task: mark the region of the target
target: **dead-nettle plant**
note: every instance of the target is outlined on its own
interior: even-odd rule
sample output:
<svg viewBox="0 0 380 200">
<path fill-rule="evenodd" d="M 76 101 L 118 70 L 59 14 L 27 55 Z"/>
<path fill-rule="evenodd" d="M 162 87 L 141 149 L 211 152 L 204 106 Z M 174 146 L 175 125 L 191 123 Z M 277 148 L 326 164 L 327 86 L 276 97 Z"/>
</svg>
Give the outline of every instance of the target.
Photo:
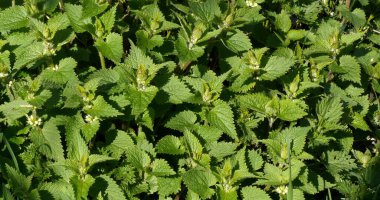
<svg viewBox="0 0 380 200">
<path fill-rule="evenodd" d="M 8 0 L 0 3 L 0 199 L 134 199 L 187 200 L 208 199 L 232 200 L 237 199 L 255 200 L 350 199 L 380 199 L 380 164 L 378 151 L 380 147 L 380 104 L 378 96 L 380 92 L 380 1 L 296 0 L 190 0 L 184 1 L 130 0 Z"/>
</svg>

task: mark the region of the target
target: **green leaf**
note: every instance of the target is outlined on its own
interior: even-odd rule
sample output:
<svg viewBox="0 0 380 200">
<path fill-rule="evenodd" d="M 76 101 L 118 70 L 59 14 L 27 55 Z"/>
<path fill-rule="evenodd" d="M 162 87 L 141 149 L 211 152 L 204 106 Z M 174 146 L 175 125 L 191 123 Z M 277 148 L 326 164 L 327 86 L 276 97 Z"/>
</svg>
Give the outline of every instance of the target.
<svg viewBox="0 0 380 200">
<path fill-rule="evenodd" d="M 148 31 L 143 30 L 139 30 L 135 32 L 137 39 L 137 44 L 141 49 L 146 50 L 152 50 L 153 48 L 162 46 L 164 42 L 164 38 L 160 35 L 156 35 L 150 36 Z"/>
<path fill-rule="evenodd" d="M 252 46 L 251 42 L 249 38 L 246 34 L 239 30 L 235 30 L 235 32 L 233 33 L 231 32 L 227 33 L 227 37 L 228 37 L 225 41 L 225 45 L 232 51 L 236 53 L 246 51 L 252 48 Z"/>
<path fill-rule="evenodd" d="M 85 112 L 90 115 L 93 116 L 102 117 L 100 118 L 107 117 L 113 117 L 123 114 L 118 111 L 118 110 L 114 108 L 104 100 L 103 96 L 100 96 L 100 95 L 91 103 L 93 104 L 89 109 L 85 109 Z"/>
<path fill-rule="evenodd" d="M 194 127 L 195 122 L 197 121 L 197 117 L 195 113 L 191 111 L 183 111 L 177 114 L 168 121 L 165 125 L 165 127 L 184 132 L 187 129 L 192 130 Z"/>
<path fill-rule="evenodd" d="M 285 129 L 279 134 L 275 137 L 275 139 L 280 141 L 283 144 L 281 145 L 290 144 L 291 141 L 293 141 L 292 151 L 297 155 L 301 154 L 303 151 L 304 145 L 305 147 L 307 133 L 309 132 L 310 128 L 311 127 L 292 127 Z"/>
<path fill-rule="evenodd" d="M 294 62 L 292 59 L 288 58 L 275 56 L 271 56 L 263 69 L 264 73 L 259 77 L 263 79 L 263 80 L 267 80 L 271 81 L 276 79 L 286 74 L 286 73 L 294 63 Z"/>
<path fill-rule="evenodd" d="M 112 29 L 115 23 L 116 9 L 118 7 L 114 6 L 111 9 L 106 12 L 99 18 L 102 23 L 104 27 L 105 31 L 110 32 L 111 32 Z"/>
<path fill-rule="evenodd" d="M 250 187 L 246 187 L 242 188 L 241 192 L 244 200 L 271 200 L 270 196 L 264 191 L 262 189 L 252 186 L 248 186 Z"/>
<path fill-rule="evenodd" d="M 307 114 L 301 106 L 294 100 L 290 100 L 286 99 L 286 100 L 279 100 L 280 108 L 279 112 L 277 116 L 281 119 L 287 121 L 295 121 L 302 118 Z"/>
<path fill-rule="evenodd" d="M 342 13 L 342 14 L 347 20 L 353 24 L 356 29 L 358 29 L 362 27 L 366 24 L 366 17 L 365 13 L 362 9 L 358 8 L 357 8 L 351 12 L 344 6 L 340 6 L 340 9 L 339 9 Z"/>
<path fill-rule="evenodd" d="M 156 145 L 156 149 L 158 153 L 168 154 L 175 155 L 180 155 L 184 153 L 185 152 L 182 146 L 180 141 L 177 137 L 170 135 L 168 135 L 159 140 Z"/>
<path fill-rule="evenodd" d="M 181 36 L 179 36 L 175 43 L 175 47 L 178 53 L 178 58 L 179 58 L 181 62 L 186 63 L 184 62 L 194 61 L 198 58 L 202 56 L 204 53 L 204 48 L 200 47 L 195 45 L 190 47 L 187 42 L 185 38 Z"/>
<path fill-rule="evenodd" d="M 292 23 L 290 18 L 288 14 L 283 10 L 282 10 L 280 14 L 276 15 L 275 20 L 275 26 L 280 30 L 285 33 L 289 31 L 291 27 Z"/>
<path fill-rule="evenodd" d="M 118 130 L 115 132 L 111 132 L 106 134 L 106 136 L 109 136 L 106 139 L 110 144 L 104 148 L 109 152 L 110 152 L 111 156 L 115 158 L 119 158 L 127 151 L 128 147 L 135 145 L 131 137 L 127 133 L 123 131 Z M 108 141 L 111 140 L 113 141 Z"/>
<path fill-rule="evenodd" d="M 92 17 L 98 14 L 103 12 L 108 6 L 108 4 L 107 2 L 99 5 L 96 0 L 83 0 L 83 12 L 82 16 L 83 18 L 87 18 Z"/>
<path fill-rule="evenodd" d="M 0 12 L 0 32 L 6 31 L 19 29 L 27 26 L 29 22 L 27 12 L 25 8 L 21 6 L 14 6 L 1 11 Z"/>
<path fill-rule="evenodd" d="M 62 146 L 60 133 L 58 129 L 53 120 L 48 120 L 50 121 L 45 122 L 43 128 L 40 130 L 35 130 L 35 132 L 31 134 L 31 139 L 34 144 L 38 146 L 39 146 L 39 151 L 47 157 L 51 159 L 53 159 L 57 161 L 63 161 L 64 159 L 64 153 L 63 146 Z"/>
<path fill-rule="evenodd" d="M 83 18 L 83 11 L 82 13 L 83 7 L 80 5 L 75 5 L 67 3 L 65 3 L 65 11 L 67 15 L 71 25 L 75 32 L 79 33 L 83 33 L 84 32 L 92 29 L 93 33 L 95 31 L 91 24 L 92 23 L 90 18 Z"/>
<path fill-rule="evenodd" d="M 88 194 L 91 186 L 94 184 L 95 180 L 92 176 L 87 174 L 83 177 L 77 176 L 73 176 L 70 181 L 73 186 L 74 186 L 76 199 L 86 199 L 88 198 Z"/>
<path fill-rule="evenodd" d="M 360 73 L 361 75 L 361 70 L 360 65 L 359 65 L 354 57 L 347 55 L 343 55 L 339 60 L 340 64 L 340 66 L 333 70 L 342 75 L 339 76 L 343 79 L 341 80 L 346 80 L 351 81 L 355 83 L 361 84 L 361 78 Z"/>
<path fill-rule="evenodd" d="M 16 61 L 14 64 L 14 68 L 16 69 L 20 69 L 26 65 L 30 64 L 34 62 L 43 57 L 44 57 L 46 49 L 45 45 L 41 42 L 35 42 L 23 48 L 19 51 L 15 52 L 16 54 Z"/>
<path fill-rule="evenodd" d="M 357 166 L 354 159 L 348 154 L 343 153 L 338 151 L 329 151 L 323 155 L 323 158 L 328 171 L 332 174 L 335 175 L 339 174 L 337 173 L 345 172 L 349 171 L 357 167 Z"/>
<path fill-rule="evenodd" d="M 317 105 L 316 111 L 319 122 L 319 126 L 323 127 L 327 130 L 325 131 L 338 129 L 342 127 L 340 124 L 340 120 L 343 114 L 343 108 L 339 98 L 335 97 L 326 97 L 321 100 Z"/>
<path fill-rule="evenodd" d="M 190 153 L 190 154 L 199 156 L 200 155 L 201 155 L 203 151 L 203 147 L 202 145 L 196 136 L 193 135 L 190 131 L 186 130 L 184 133 L 184 137 L 185 145 L 187 149 Z"/>
<path fill-rule="evenodd" d="M 161 196 L 167 196 L 171 194 L 174 194 L 180 191 L 181 187 L 181 181 L 182 179 L 178 177 L 179 178 L 171 178 L 158 177 L 157 180 L 158 190 L 158 194 Z"/>
<path fill-rule="evenodd" d="M 56 85 L 63 85 L 70 81 L 76 82 L 77 80 L 76 74 L 74 70 L 74 69 L 77 65 L 77 62 L 72 58 L 64 58 L 66 59 L 62 59 L 59 63 L 60 64 L 54 67 L 56 68 L 48 68 L 43 71 L 41 75 L 40 75 L 42 80 L 47 86 L 51 86 L 51 84 Z"/>
<path fill-rule="evenodd" d="M 7 119 L 11 121 L 17 120 L 19 118 L 24 116 L 32 110 L 33 106 L 31 105 L 27 102 L 23 100 L 15 100 L 13 101 L 1 104 L 0 107 L 0 112 L 2 112 Z"/>
<path fill-rule="evenodd" d="M 235 127 L 234 120 L 234 116 L 232 111 L 230 107 L 226 102 L 219 100 L 218 100 L 214 102 L 214 106 L 207 114 L 207 119 L 210 123 L 212 125 L 218 128 L 227 134 L 234 139 L 238 139 L 237 134 Z"/>
<path fill-rule="evenodd" d="M 5 164 L 5 167 L 8 178 L 9 183 L 12 185 L 12 188 L 16 194 L 20 196 L 25 195 L 27 195 L 29 190 L 31 186 L 32 176 L 28 177 L 27 177 L 12 167 L 7 164 Z"/>
<path fill-rule="evenodd" d="M 120 61 L 123 56 L 123 39 L 121 35 L 117 33 L 111 33 L 106 37 L 106 41 L 103 41 L 103 39 L 98 39 L 94 44 L 97 49 L 107 58 L 111 60 L 115 63 L 120 63 Z"/>
<path fill-rule="evenodd" d="M 173 75 L 169 80 L 167 84 L 165 84 L 162 88 L 163 91 L 169 95 L 169 102 L 175 104 L 179 104 L 188 101 L 193 95 L 190 90 L 191 89 L 188 89 L 184 82 L 181 81 L 177 76 Z"/>
<path fill-rule="evenodd" d="M 212 0 L 208 0 L 204 2 L 189 2 L 190 9 L 192 13 L 193 13 L 203 21 L 209 23 L 215 18 L 213 17 L 220 15 L 221 13 L 219 6 L 217 2 L 217 1 Z"/>
<path fill-rule="evenodd" d="M 148 154 L 140 149 L 134 146 L 127 148 L 126 155 L 127 157 L 127 161 L 133 165 L 136 168 L 140 170 L 144 170 L 145 167 L 148 167 L 151 161 L 151 160 Z"/>
<path fill-rule="evenodd" d="M 131 107 L 132 109 L 131 114 L 136 116 L 144 112 L 152 101 L 156 95 L 158 91 L 157 87 L 153 86 L 148 87 L 143 90 L 139 90 L 134 87 L 131 86 L 127 88 L 127 97 L 128 99 L 131 103 Z"/>
<path fill-rule="evenodd" d="M 188 189 L 189 189 L 199 195 L 203 198 L 207 198 L 211 196 L 214 192 L 213 190 L 208 187 L 215 185 L 216 181 L 216 179 L 212 173 L 211 171 L 204 169 L 191 169 L 183 174 L 182 177 L 184 182 Z"/>
<path fill-rule="evenodd" d="M 236 149 L 238 146 L 239 145 L 235 143 L 225 142 L 220 142 L 216 143 L 210 145 L 211 152 L 210 150 L 209 154 L 214 157 L 218 160 L 222 160 L 225 157 L 234 154 Z"/>
<path fill-rule="evenodd" d="M 162 159 L 157 159 L 153 161 L 151 165 L 152 170 L 152 174 L 154 174 L 156 176 L 168 176 L 176 174 L 174 171 L 170 166 L 166 160 Z"/>
<path fill-rule="evenodd" d="M 264 114 L 266 109 L 264 108 L 271 99 L 266 95 L 262 93 L 251 93 L 253 94 L 242 95 L 237 97 L 238 102 L 241 107 L 245 109 L 250 109 L 258 112 Z"/>
<path fill-rule="evenodd" d="M 248 160 L 250 165 L 254 171 L 260 170 L 264 163 L 264 162 L 261 156 L 257 151 L 251 150 L 249 151 L 248 152 Z"/>
<path fill-rule="evenodd" d="M 112 160 L 114 160 L 113 158 L 103 155 L 95 154 L 91 154 L 88 159 L 88 168 L 90 168 L 94 166 L 96 164 Z"/>
</svg>

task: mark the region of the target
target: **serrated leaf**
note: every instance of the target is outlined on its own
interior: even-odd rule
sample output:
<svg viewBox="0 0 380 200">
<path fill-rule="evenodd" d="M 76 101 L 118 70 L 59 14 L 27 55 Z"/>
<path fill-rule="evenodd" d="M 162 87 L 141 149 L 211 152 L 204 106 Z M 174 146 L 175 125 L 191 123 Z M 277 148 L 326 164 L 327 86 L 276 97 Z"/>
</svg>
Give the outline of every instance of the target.
<svg viewBox="0 0 380 200">
<path fill-rule="evenodd" d="M 199 195 L 203 198 L 205 198 L 209 197 L 213 194 L 213 190 L 208 187 L 215 185 L 214 184 L 216 183 L 216 179 L 212 173 L 211 171 L 203 169 L 191 169 L 183 174 L 182 177 L 185 184 L 189 189 Z"/>
<path fill-rule="evenodd" d="M 306 142 L 306 138 L 307 134 L 310 129 L 310 127 L 291 127 L 281 131 L 281 133 L 277 135 L 275 139 L 280 141 L 283 145 L 286 144 L 290 144 L 291 140 L 293 142 L 292 151 L 294 151 L 295 154 L 298 155 L 303 152 L 303 148 L 304 148 Z"/>
<path fill-rule="evenodd" d="M 97 3 L 97 1 L 95 0 L 83 0 L 83 12 L 82 16 L 83 18 L 87 18 L 92 17 L 102 12 L 108 7 L 108 3 L 106 2 L 102 4 Z"/>
<path fill-rule="evenodd" d="M 280 14 L 276 15 L 275 20 L 275 24 L 276 28 L 280 29 L 281 31 L 285 33 L 289 31 L 291 27 L 292 23 L 290 18 L 288 14 L 283 10 L 282 10 Z"/>
<path fill-rule="evenodd" d="M 354 57 L 348 55 L 344 55 L 339 59 L 340 65 L 339 63 L 339 68 L 335 69 L 338 73 L 342 74 L 339 76 L 343 79 L 341 80 L 346 80 L 351 81 L 355 83 L 361 84 L 361 70 L 360 65 L 359 65 Z"/>
<path fill-rule="evenodd" d="M 86 142 L 90 142 L 96 134 L 100 127 L 100 125 L 99 121 L 92 121 L 92 122 L 84 124 L 81 130 L 82 130 L 82 134 L 84 137 L 86 141 Z"/>
<path fill-rule="evenodd" d="M 335 97 L 332 97 L 328 98 L 323 98 L 317 105 L 316 111 L 319 122 L 319 126 L 323 127 L 327 130 L 332 130 L 341 128 L 340 121 L 341 118 L 343 114 L 343 108 L 339 98 Z"/>
<path fill-rule="evenodd" d="M 136 116 L 144 112 L 155 97 L 158 90 L 155 86 L 151 86 L 146 88 L 143 90 L 139 90 L 134 87 L 131 86 L 127 88 L 127 99 L 131 102 L 131 106 L 132 110 L 131 114 Z"/>
<path fill-rule="evenodd" d="M 218 4 L 217 1 L 212 0 L 208 0 L 204 2 L 190 2 L 189 4 L 191 12 L 192 12 L 197 16 L 203 21 L 208 23 L 212 21 L 214 17 L 220 14 L 221 12 Z"/>
<path fill-rule="evenodd" d="M 97 196 L 98 198 L 101 193 L 101 196 L 106 197 L 105 199 L 126 200 L 124 193 L 117 182 L 115 180 L 108 176 L 103 174 L 103 175 L 98 176 L 95 180 L 95 182 L 91 188 L 91 193 L 99 195 Z"/>
<path fill-rule="evenodd" d="M 173 75 L 169 80 L 162 88 L 163 91 L 169 95 L 169 102 L 175 104 L 179 104 L 183 102 L 185 102 L 193 96 L 191 92 L 187 87 L 177 76 Z"/>
<path fill-rule="evenodd" d="M 225 41 L 226 46 L 232 51 L 236 53 L 246 51 L 252 48 L 252 46 L 251 42 L 249 38 L 246 34 L 239 30 L 237 30 L 233 33 L 228 33 L 227 36 L 228 37 Z"/>
<path fill-rule="evenodd" d="M 262 189 L 252 186 L 248 186 L 250 187 L 246 187 L 242 188 L 241 192 L 244 200 L 271 200 L 270 196 L 264 191 Z"/>
<path fill-rule="evenodd" d="M 158 190 L 158 194 L 161 196 L 168 196 L 168 195 L 177 193 L 181 188 L 181 181 L 182 179 L 178 177 L 179 178 L 170 178 L 158 177 L 157 180 Z"/>
<path fill-rule="evenodd" d="M 294 121 L 302 118 L 307 114 L 301 106 L 295 101 L 290 100 L 286 99 L 287 100 L 280 100 L 279 103 L 279 108 L 280 108 L 277 116 L 281 119 L 287 121 Z"/>
<path fill-rule="evenodd" d="M 190 131 L 186 130 L 184 133 L 184 136 L 185 146 L 190 154 L 199 156 L 200 155 L 201 155 L 203 151 L 203 147 L 202 145 L 196 136 L 193 135 Z"/>
<path fill-rule="evenodd" d="M 88 198 L 88 194 L 91 186 L 94 184 L 95 180 L 92 176 L 87 174 L 84 177 L 76 176 L 71 177 L 70 181 L 73 186 L 74 186 L 76 199 L 86 199 Z"/>
<path fill-rule="evenodd" d="M 15 100 L 13 101 L 4 103 L 0 105 L 0 112 L 2 112 L 7 119 L 12 121 L 24 116 L 32 110 L 33 106 L 31 105 L 27 102 L 23 100 Z"/>
<path fill-rule="evenodd" d="M 162 159 L 157 159 L 153 161 L 151 165 L 152 170 L 152 174 L 154 174 L 156 176 L 167 176 L 174 175 L 175 173 L 173 169 L 170 166 L 166 160 Z"/>
<path fill-rule="evenodd" d="M 358 8 L 357 8 L 351 12 L 345 6 L 341 6 L 339 10 L 341 10 L 342 14 L 347 20 L 353 24 L 356 29 L 358 29 L 362 27 L 366 24 L 366 17 L 365 13 L 362 9 Z"/>
<path fill-rule="evenodd" d="M 200 57 L 204 54 L 204 48 L 200 47 L 195 45 L 190 48 L 187 43 L 186 39 L 181 36 L 179 36 L 175 43 L 175 47 L 178 53 L 178 58 L 179 58 L 181 62 L 185 63 L 186 62 L 193 61 Z"/>
<path fill-rule="evenodd" d="M 120 63 L 120 61 L 123 56 L 123 39 L 121 35 L 117 33 L 111 33 L 106 37 L 106 41 L 99 39 L 94 44 L 97 49 L 107 58 L 111 60 L 115 63 Z"/>
<path fill-rule="evenodd" d="M 42 141 L 48 145 L 49 146 L 43 146 L 45 145 L 41 144 L 40 151 L 44 151 L 46 156 L 57 161 L 60 161 L 64 160 L 64 155 L 63 146 L 62 146 L 60 133 L 57 127 L 52 120 L 49 120 L 49 121 L 45 123 L 41 131 L 44 141 Z M 39 134 L 41 133 L 36 133 Z"/>
<path fill-rule="evenodd" d="M 262 78 L 263 80 L 267 80 L 271 81 L 276 79 L 286 74 L 286 73 L 294 63 L 294 62 L 292 59 L 283 57 L 273 56 L 272 57 L 271 56 L 263 69 L 263 74 L 259 77 Z"/>
<path fill-rule="evenodd" d="M 96 154 L 91 154 L 88 159 L 89 159 L 88 166 L 88 168 L 90 168 L 95 165 L 95 164 L 104 162 L 112 160 L 115 160 L 112 158 L 104 155 Z"/>
<path fill-rule="evenodd" d="M 256 111 L 263 114 L 265 113 L 265 107 L 267 104 L 271 99 L 266 95 L 262 93 L 252 93 L 254 94 L 250 94 L 239 96 L 237 98 L 239 104 L 242 108 L 249 109 Z"/>
<path fill-rule="evenodd" d="M 128 148 L 134 145 L 134 143 L 131 137 L 125 132 L 118 130 L 119 131 L 108 133 L 107 136 L 109 136 L 105 139 L 110 142 L 110 144 L 104 148 L 109 152 L 110 152 L 111 156 L 115 158 L 120 158 L 121 155 L 126 152 Z M 113 140 L 111 141 L 108 140 Z"/>
<path fill-rule="evenodd" d="M 264 162 L 260 154 L 257 152 L 253 150 L 249 150 L 251 151 L 248 151 L 248 161 L 250 165 L 254 171 L 261 169 L 262 165 L 263 167 Z"/>
<path fill-rule="evenodd" d="M 111 9 L 106 12 L 99 18 L 102 23 L 104 27 L 105 31 L 110 32 L 111 32 L 112 29 L 115 23 L 116 10 L 116 6 L 113 6 Z"/>
<path fill-rule="evenodd" d="M 214 102 L 214 106 L 207 114 L 207 120 L 214 126 L 218 128 L 227 134 L 234 139 L 237 139 L 237 133 L 235 127 L 234 120 L 234 116 L 232 111 L 230 107 L 226 102 L 219 100 L 218 100 Z"/>
<path fill-rule="evenodd" d="M 113 117 L 123 114 L 118 111 L 118 110 L 114 108 L 104 100 L 103 96 L 100 96 L 100 95 L 91 103 L 93 104 L 91 107 L 91 108 L 85 110 L 86 113 L 92 116 L 103 117 Z"/>
<path fill-rule="evenodd" d="M 93 29 L 93 28 L 91 24 L 91 19 L 89 18 L 84 18 L 82 17 L 83 13 L 83 8 L 81 5 L 77 5 L 66 3 L 65 4 L 65 11 L 67 15 L 71 25 L 75 32 L 80 33 Z"/>
<path fill-rule="evenodd" d="M 127 160 L 130 163 L 136 168 L 140 170 L 142 170 L 146 167 L 148 167 L 151 161 L 151 160 L 148 154 L 140 149 L 134 146 L 127 148 L 126 152 Z"/>
<path fill-rule="evenodd" d="M 238 146 L 239 145 L 235 143 L 225 142 L 220 142 L 212 144 L 210 146 L 211 151 L 210 149 L 209 155 L 214 157 L 218 160 L 222 160 L 225 157 L 234 154 L 236 149 Z"/>
<path fill-rule="evenodd" d="M 1 11 L 0 12 L 0 32 L 19 29 L 27 26 L 29 21 L 27 15 L 28 17 L 27 12 L 25 8 L 21 6 L 14 6 Z"/>
<path fill-rule="evenodd" d="M 12 167 L 7 164 L 5 166 L 6 172 L 8 176 L 9 180 L 8 178 L 9 183 L 14 187 L 12 187 L 16 193 L 16 194 L 28 194 L 28 192 L 31 186 L 32 177 L 27 177 Z M 19 195 L 21 196 L 23 195 Z"/>
<path fill-rule="evenodd" d="M 192 130 L 197 119 L 197 117 L 195 113 L 191 111 L 182 111 L 170 119 L 165 125 L 165 127 L 180 131 L 184 131 L 187 129 Z"/>
<path fill-rule="evenodd" d="M 21 49 L 21 50 L 16 52 L 16 61 L 14 64 L 14 68 L 16 69 L 20 69 L 26 65 L 30 64 L 34 62 L 43 57 L 44 57 L 45 53 L 45 48 L 46 48 L 42 42 L 35 42 L 31 44 Z"/>
<path fill-rule="evenodd" d="M 156 149 L 158 153 L 168 154 L 177 155 L 183 154 L 185 152 L 183 148 L 179 139 L 179 138 L 176 137 L 171 135 L 168 135 L 159 140 L 156 145 Z"/>
<path fill-rule="evenodd" d="M 41 76 L 42 81 L 47 84 L 45 85 L 51 86 L 51 84 L 60 86 L 65 84 L 69 81 L 76 81 L 77 77 L 75 73 L 74 69 L 77 65 L 77 62 L 72 58 L 65 58 L 60 61 L 58 66 L 55 67 L 58 67 L 53 69 L 49 68 L 45 69 L 40 76 Z"/>
</svg>

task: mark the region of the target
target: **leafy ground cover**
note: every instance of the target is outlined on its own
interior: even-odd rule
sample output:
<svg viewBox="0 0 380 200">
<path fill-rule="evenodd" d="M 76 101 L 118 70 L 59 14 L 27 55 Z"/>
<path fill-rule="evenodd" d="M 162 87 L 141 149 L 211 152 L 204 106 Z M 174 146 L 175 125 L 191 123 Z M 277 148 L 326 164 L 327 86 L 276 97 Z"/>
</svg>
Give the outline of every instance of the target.
<svg viewBox="0 0 380 200">
<path fill-rule="evenodd" d="M 8 0 L 0 3 L 0 199 L 161 199 L 186 200 L 209 199 L 232 200 L 236 199 L 257 200 L 280 199 L 296 200 L 309 199 L 380 199 L 379 147 L 380 105 L 378 97 L 380 90 L 380 0 L 227 0 L 169 0 L 163 1 L 141 0 Z"/>
</svg>

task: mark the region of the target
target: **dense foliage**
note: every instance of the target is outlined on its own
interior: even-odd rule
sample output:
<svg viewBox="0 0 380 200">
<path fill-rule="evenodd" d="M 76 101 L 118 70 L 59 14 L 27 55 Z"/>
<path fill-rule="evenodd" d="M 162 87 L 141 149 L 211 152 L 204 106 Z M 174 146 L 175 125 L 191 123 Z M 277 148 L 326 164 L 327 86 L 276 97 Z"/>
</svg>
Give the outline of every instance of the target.
<svg viewBox="0 0 380 200">
<path fill-rule="evenodd" d="M 378 97 L 380 90 L 380 0 L 232 0 L 228 1 L 216 0 L 161 0 L 0 0 L 0 199 L 183 199 L 259 200 L 278 199 L 380 199 L 380 164 L 379 157 L 380 141 L 380 103 Z"/>
</svg>

